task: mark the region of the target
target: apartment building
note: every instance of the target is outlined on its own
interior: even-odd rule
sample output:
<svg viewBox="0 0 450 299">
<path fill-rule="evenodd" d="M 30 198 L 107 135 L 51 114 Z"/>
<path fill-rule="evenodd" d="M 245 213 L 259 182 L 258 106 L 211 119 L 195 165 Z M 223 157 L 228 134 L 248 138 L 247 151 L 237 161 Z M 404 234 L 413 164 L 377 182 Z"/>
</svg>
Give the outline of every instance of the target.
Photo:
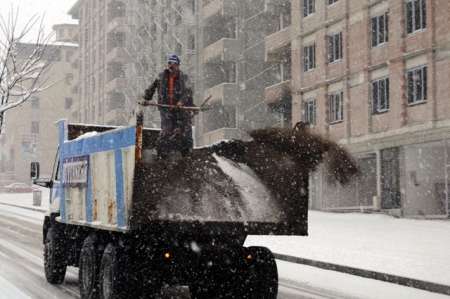
<svg viewBox="0 0 450 299">
<path fill-rule="evenodd" d="M 91 123 L 111 125 L 126 125 L 133 110 L 137 108 L 137 102 L 141 97 L 144 91 L 153 81 L 159 72 L 163 71 L 166 66 L 167 57 L 172 54 L 178 54 L 181 58 L 181 66 L 183 70 L 193 77 L 195 65 L 195 28 L 196 18 L 194 13 L 195 7 L 195 0 L 186 1 L 176 0 L 171 1 L 111 0 L 78 0 L 69 11 L 70 15 L 79 21 L 77 37 L 80 45 L 80 51 L 77 60 L 79 65 L 80 79 L 78 83 L 80 94 L 79 121 Z M 143 108 L 146 114 L 145 119 L 147 127 L 159 127 L 159 112 L 153 107 Z"/>
<path fill-rule="evenodd" d="M 264 61 L 264 38 L 277 30 L 280 23 L 275 12 L 266 10 L 263 1 L 181 0 L 148 1 L 136 0 L 102 0 L 96 1 L 78 0 L 68 13 L 80 21 L 77 36 L 80 46 L 80 54 L 76 59 L 79 66 L 80 78 L 77 83 L 80 91 L 79 121 L 111 125 L 125 125 L 132 111 L 137 108 L 136 104 L 145 90 L 165 67 L 168 54 L 178 54 L 181 59 L 181 69 L 189 75 L 194 84 L 195 102 L 200 104 L 211 95 L 210 103 L 214 108 L 195 118 L 195 143 L 199 146 L 233 138 L 246 138 L 245 130 L 280 123 L 280 107 L 275 107 L 275 112 L 271 113 L 264 101 L 264 86 L 278 80 L 280 64 Z M 149 127 L 159 127 L 159 112 L 154 107 L 142 108 L 146 111 L 145 125 Z M 284 27 L 289 21 L 290 14 L 284 13 Z M 283 121 L 289 122 L 291 113 L 284 113 L 289 116 Z"/>
<path fill-rule="evenodd" d="M 216 0 L 199 2 L 203 4 L 201 14 L 198 23 L 198 44 L 200 48 L 198 52 L 198 65 L 196 75 L 197 88 L 201 93 L 197 95 L 203 100 L 211 96 L 210 103 L 214 108 L 205 112 L 197 118 L 196 127 L 197 145 L 206 145 L 229 139 L 245 139 L 249 137 L 244 133 L 251 129 L 267 126 L 279 126 L 283 120 L 290 124 L 290 116 L 282 120 L 280 110 L 284 111 L 283 107 L 269 107 L 264 101 L 264 88 L 275 83 L 280 80 L 280 63 L 265 60 L 264 42 L 265 37 L 288 25 L 290 21 L 289 2 L 284 9 L 284 18 L 279 19 L 282 12 L 268 9 L 263 1 L 254 0 L 248 1 L 232 1 Z M 284 65 L 289 65 L 289 61 L 285 60 Z M 285 76 L 290 76 L 290 72 L 285 72 Z M 289 59 L 290 55 L 284 56 Z"/>
<path fill-rule="evenodd" d="M 311 177 L 311 208 L 320 210 L 353 209 L 380 209 L 400 215 L 449 215 L 445 196 L 447 171 L 448 105 L 445 99 L 450 94 L 445 84 L 449 75 L 445 70 L 449 61 L 449 38 L 446 32 L 450 4 L 445 1 L 429 0 L 254 0 L 246 1 L 204 0 L 122 0 L 78 0 L 69 12 L 79 23 L 77 35 L 81 49 L 74 63 L 79 66 L 80 78 L 76 83 L 81 98 L 79 107 L 73 111 L 78 121 L 112 125 L 124 125 L 141 95 L 157 74 L 165 68 L 167 55 L 174 53 L 181 57 L 181 67 L 193 80 L 195 88 L 195 101 L 198 105 L 211 95 L 209 102 L 214 108 L 195 117 L 195 144 L 201 146 L 228 139 L 245 139 L 247 130 L 267 126 L 291 126 L 299 121 L 310 123 L 312 130 L 336 140 L 351 150 L 360 162 L 363 174 L 351 187 L 330 186 L 322 170 Z M 153 108 L 140 108 L 145 110 L 146 127 L 159 127 L 159 112 Z"/>
<path fill-rule="evenodd" d="M 72 59 L 78 50 L 78 46 L 70 42 L 70 36 L 76 25 L 68 24 L 59 24 L 52 27 L 55 32 L 55 44 L 47 46 L 46 53 L 48 60 L 55 52 L 59 51 L 58 59 L 46 75 L 38 79 L 45 86 L 52 86 L 45 90 L 34 94 L 23 104 L 5 112 L 4 130 L 0 140 L 0 187 L 11 182 L 19 181 L 29 183 L 30 162 L 39 161 L 42 169 L 42 177 L 50 176 L 54 161 L 58 142 L 58 131 L 54 123 L 61 118 L 67 118 L 71 120 L 72 109 L 78 103 L 78 94 L 74 88 L 74 82 L 78 75 L 78 71 L 72 63 Z M 27 59 L 35 48 L 35 44 L 23 44 L 19 47 L 24 49 L 18 53 L 18 59 Z"/>
<path fill-rule="evenodd" d="M 283 101 L 285 94 L 290 94 L 292 103 L 292 123 L 299 121 L 310 123 L 311 130 L 330 137 L 350 149 L 360 163 L 363 175 L 349 187 L 333 186 L 327 183 L 326 174 L 322 169 L 310 178 L 310 208 L 320 210 L 379 209 L 402 216 L 425 216 L 449 217 L 447 197 L 449 168 L 450 108 L 449 96 L 450 38 L 449 32 L 450 2 L 431 0 L 298 0 L 294 1 L 266 0 L 266 5 L 279 5 L 285 2 L 291 2 L 291 26 L 265 38 L 266 60 L 278 59 L 286 49 L 291 49 L 291 77 L 278 84 L 267 87 L 265 93 L 265 101 L 269 104 Z"/>
</svg>

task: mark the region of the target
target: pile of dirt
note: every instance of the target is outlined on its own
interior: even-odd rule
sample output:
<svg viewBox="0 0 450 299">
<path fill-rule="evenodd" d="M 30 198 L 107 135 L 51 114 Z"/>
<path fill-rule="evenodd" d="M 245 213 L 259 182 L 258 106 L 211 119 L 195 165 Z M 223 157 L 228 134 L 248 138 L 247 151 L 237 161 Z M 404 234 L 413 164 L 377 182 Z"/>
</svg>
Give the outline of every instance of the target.
<svg viewBox="0 0 450 299">
<path fill-rule="evenodd" d="M 220 216 L 230 213 L 237 213 L 242 212 L 242 205 L 239 201 L 238 187 L 227 177 L 219 166 L 214 155 L 221 156 L 235 163 L 241 163 L 247 165 L 259 178 L 277 200 L 280 215 L 284 220 L 292 225 L 302 222 L 307 216 L 308 192 L 308 175 L 317 169 L 320 163 L 325 162 L 330 181 L 345 184 L 349 183 L 352 178 L 359 174 L 359 169 L 355 160 L 346 149 L 334 142 L 321 136 L 312 133 L 306 129 L 293 131 L 292 129 L 276 128 L 254 130 L 249 134 L 254 140 L 245 142 L 238 140 L 226 141 L 212 146 L 194 150 L 185 158 L 175 155 L 163 162 L 151 162 L 138 165 L 136 170 L 135 191 L 140 194 L 142 206 L 138 208 L 143 217 L 148 217 L 151 212 L 161 210 L 157 205 L 163 202 L 167 205 L 167 198 L 173 197 L 174 189 L 178 188 L 178 197 L 189 197 L 190 206 L 178 207 L 185 210 L 194 209 L 210 203 L 201 201 L 201 194 L 205 192 L 205 188 L 217 198 L 209 201 L 216 202 L 215 206 L 219 207 L 218 202 L 226 201 L 238 207 L 234 208 L 229 206 L 217 212 Z M 173 205 L 170 210 L 178 210 Z"/>
<path fill-rule="evenodd" d="M 247 165 L 254 170 L 275 195 L 278 199 L 281 209 L 285 213 L 289 223 L 299 217 L 304 217 L 301 211 L 307 208 L 308 196 L 308 175 L 317 169 L 320 163 L 325 162 L 327 170 L 327 177 L 331 183 L 347 184 L 360 173 L 356 161 L 345 148 L 330 140 L 313 133 L 306 129 L 294 131 L 286 128 L 269 128 L 251 131 L 249 134 L 254 140 L 249 142 L 236 141 L 220 143 L 211 147 L 209 151 Z"/>
<path fill-rule="evenodd" d="M 345 185 L 349 183 L 351 179 L 358 175 L 360 171 L 355 160 L 347 150 L 342 146 L 317 134 L 312 133 L 308 130 L 295 130 L 284 128 L 268 128 L 251 131 L 249 134 L 253 139 L 253 141 L 247 142 L 240 141 L 222 142 L 211 147 L 209 151 L 226 157 L 237 162 L 244 163 L 256 170 L 263 176 L 267 176 L 282 175 L 282 180 L 286 178 L 286 172 L 292 172 L 294 176 L 298 175 L 302 176 L 307 174 L 316 170 L 320 163 L 325 162 L 328 174 L 328 178 L 331 183 L 338 183 Z M 274 170 L 278 170 L 275 175 Z"/>
</svg>

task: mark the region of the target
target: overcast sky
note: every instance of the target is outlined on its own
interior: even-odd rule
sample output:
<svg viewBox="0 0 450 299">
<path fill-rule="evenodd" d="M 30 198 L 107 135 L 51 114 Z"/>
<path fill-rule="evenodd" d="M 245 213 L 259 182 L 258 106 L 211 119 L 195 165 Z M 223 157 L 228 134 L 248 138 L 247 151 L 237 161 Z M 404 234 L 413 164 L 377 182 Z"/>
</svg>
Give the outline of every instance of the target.
<svg viewBox="0 0 450 299">
<path fill-rule="evenodd" d="M 52 26 L 55 24 L 60 24 L 65 23 L 76 24 L 78 20 L 73 20 L 67 13 L 70 9 L 78 0 L 0 0 L 0 13 L 3 19 L 7 20 L 9 12 L 10 12 L 12 7 L 15 12 L 19 9 L 18 18 L 18 29 L 21 31 L 29 19 L 30 19 L 35 15 L 42 17 L 45 13 L 44 22 L 44 27 L 46 35 L 52 32 Z M 36 36 L 38 32 L 38 28 L 35 28 L 31 32 L 26 38 L 30 40 L 22 40 L 23 42 L 27 42 L 33 39 L 33 36 Z M 39 27 L 39 24 L 36 25 Z"/>
</svg>

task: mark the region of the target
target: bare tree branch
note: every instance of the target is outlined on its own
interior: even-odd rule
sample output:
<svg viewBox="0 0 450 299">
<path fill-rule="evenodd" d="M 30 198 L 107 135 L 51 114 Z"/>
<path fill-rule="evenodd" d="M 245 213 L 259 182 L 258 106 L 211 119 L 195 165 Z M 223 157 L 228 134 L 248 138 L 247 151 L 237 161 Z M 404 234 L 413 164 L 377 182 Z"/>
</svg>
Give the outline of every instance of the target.
<svg viewBox="0 0 450 299">
<path fill-rule="evenodd" d="M 34 94 L 49 88 L 58 82 L 47 85 L 49 78 L 48 74 L 52 66 L 59 58 L 61 46 L 54 47 L 54 42 L 50 41 L 54 33 L 45 36 L 44 32 L 43 17 L 41 18 L 34 16 L 28 21 L 22 30 L 17 33 L 17 27 L 19 15 L 19 10 L 15 11 L 12 8 L 6 21 L 0 14 L 0 134 L 3 130 L 4 126 L 4 113 L 8 110 L 18 106 L 25 102 Z M 39 31 L 35 43 L 24 43 L 22 40 L 39 21 Z"/>
</svg>

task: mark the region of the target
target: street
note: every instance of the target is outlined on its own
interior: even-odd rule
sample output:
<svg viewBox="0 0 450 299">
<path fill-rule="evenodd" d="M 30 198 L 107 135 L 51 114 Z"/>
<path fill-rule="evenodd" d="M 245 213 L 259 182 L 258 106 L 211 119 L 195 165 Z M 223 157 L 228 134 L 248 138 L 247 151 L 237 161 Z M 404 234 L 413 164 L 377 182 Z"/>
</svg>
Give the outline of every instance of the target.
<svg viewBox="0 0 450 299">
<path fill-rule="evenodd" d="M 42 230 L 43 213 L 0 204 L 0 299 L 7 299 L 12 298 L 16 299 L 27 298 L 37 299 L 68 298 L 80 298 L 78 287 L 78 268 L 68 267 L 65 282 L 61 285 L 51 285 L 45 280 L 43 265 Z M 446 298 L 446 296 L 381 282 L 331 271 L 323 270 L 311 267 L 278 261 L 280 281 L 278 299 L 325 298 L 333 298 L 337 299 L 348 298 Z M 190 298 L 189 292 L 186 287 L 172 287 L 163 289 L 160 299 Z M 297 282 L 302 275 L 318 281 L 326 282 L 330 287 L 324 288 L 314 286 L 307 282 L 301 284 Z M 341 289 L 335 285 L 341 285 Z"/>
</svg>

